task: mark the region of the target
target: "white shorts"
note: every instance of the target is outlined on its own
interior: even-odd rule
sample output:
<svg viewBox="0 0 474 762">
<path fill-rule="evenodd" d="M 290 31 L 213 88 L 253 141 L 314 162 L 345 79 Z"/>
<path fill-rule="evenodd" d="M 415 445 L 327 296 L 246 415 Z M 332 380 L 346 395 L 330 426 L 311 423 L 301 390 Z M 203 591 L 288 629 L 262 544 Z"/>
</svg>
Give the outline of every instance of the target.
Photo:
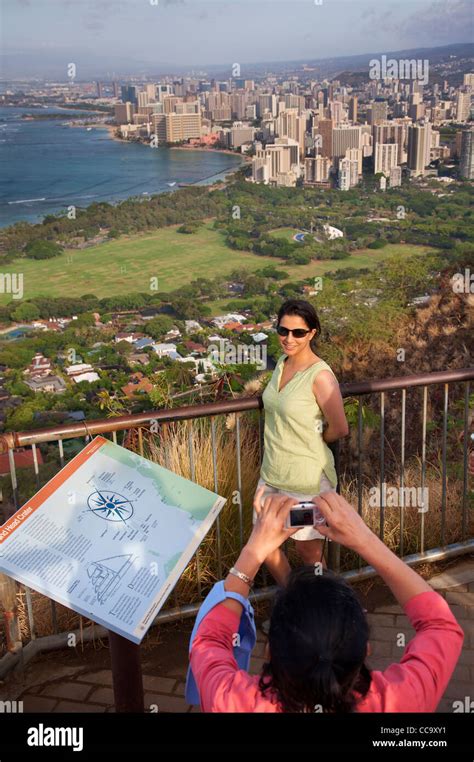
<svg viewBox="0 0 474 762">
<path fill-rule="evenodd" d="M 302 502 L 311 500 L 317 493 L 312 493 L 311 495 L 288 491 L 274 487 L 270 485 L 266 484 L 264 480 L 260 478 L 257 485 L 257 489 L 265 484 L 266 486 L 262 498 L 269 494 L 280 494 L 295 498 Z M 293 535 L 291 539 L 302 541 L 317 539 L 325 539 L 314 527 L 310 526 L 301 528 Z M 321 478 L 320 487 L 320 493 L 328 491 L 336 491 L 331 484 L 323 471 Z M 256 521 L 256 513 L 254 508 L 252 520 L 254 525 Z"/>
</svg>

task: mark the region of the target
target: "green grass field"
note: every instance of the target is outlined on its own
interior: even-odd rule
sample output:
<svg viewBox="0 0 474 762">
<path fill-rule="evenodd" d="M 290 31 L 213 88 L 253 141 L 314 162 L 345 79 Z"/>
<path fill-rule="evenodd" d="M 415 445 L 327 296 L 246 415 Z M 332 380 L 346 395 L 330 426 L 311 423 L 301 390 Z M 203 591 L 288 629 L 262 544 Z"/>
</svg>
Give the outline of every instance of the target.
<svg viewBox="0 0 474 762">
<path fill-rule="evenodd" d="M 212 223 L 208 222 L 194 234 L 188 235 L 176 233 L 177 225 L 161 229 L 156 232 L 124 237 L 82 250 L 70 250 L 58 257 L 46 260 L 19 259 L 2 268 L 3 273 L 23 273 L 24 289 L 23 299 L 28 299 L 36 296 L 57 297 L 76 297 L 89 293 L 100 298 L 136 292 L 150 292 L 150 278 L 158 277 L 158 291 L 170 292 L 198 277 L 212 278 L 218 275 L 226 275 L 239 266 L 254 271 L 270 264 L 289 272 L 292 280 L 313 277 L 341 267 L 370 267 L 392 255 L 405 256 L 411 253 L 429 251 L 429 247 L 406 245 L 388 245 L 382 250 L 361 250 L 346 260 L 312 262 L 302 266 L 288 266 L 283 260 L 255 255 L 249 252 L 231 250 L 225 244 L 223 234 L 212 229 Z M 4 305 L 11 301 L 11 295 L 1 293 L 0 304 Z"/>
</svg>

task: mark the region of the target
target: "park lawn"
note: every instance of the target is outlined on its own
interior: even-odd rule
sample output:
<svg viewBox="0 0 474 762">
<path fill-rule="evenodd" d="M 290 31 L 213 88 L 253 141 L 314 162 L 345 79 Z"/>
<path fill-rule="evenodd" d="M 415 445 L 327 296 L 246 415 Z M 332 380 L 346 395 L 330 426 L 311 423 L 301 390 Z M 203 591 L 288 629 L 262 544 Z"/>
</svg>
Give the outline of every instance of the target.
<svg viewBox="0 0 474 762">
<path fill-rule="evenodd" d="M 212 229 L 212 223 L 208 222 L 191 235 L 177 233 L 177 226 L 166 227 L 151 233 L 123 237 L 81 250 L 68 250 L 58 257 L 47 260 L 18 259 L 3 267 L 3 273 L 23 273 L 24 300 L 38 296 L 53 297 L 78 297 L 85 294 L 94 294 L 99 298 L 138 292 L 150 292 L 150 278 L 158 278 L 158 291 L 170 292 L 198 277 L 212 278 L 218 275 L 227 275 L 233 270 L 241 267 L 254 271 L 271 264 L 288 272 L 291 280 L 309 278 L 337 268 L 351 266 L 358 267 L 371 266 L 393 254 L 403 255 L 430 248 L 407 245 L 388 245 L 382 250 L 364 250 L 345 260 L 329 261 L 314 261 L 307 265 L 288 265 L 282 260 L 271 257 L 258 256 L 250 252 L 233 250 L 226 247 L 223 233 Z M 0 304 L 11 302 L 11 295 L 1 293 Z"/>
<path fill-rule="evenodd" d="M 303 230 L 289 227 L 281 227 L 283 228 L 278 228 L 268 231 L 270 235 L 276 238 L 282 238 L 291 242 L 295 244 L 295 245 L 299 245 L 297 241 L 294 241 L 294 235 L 302 231 Z"/>
</svg>

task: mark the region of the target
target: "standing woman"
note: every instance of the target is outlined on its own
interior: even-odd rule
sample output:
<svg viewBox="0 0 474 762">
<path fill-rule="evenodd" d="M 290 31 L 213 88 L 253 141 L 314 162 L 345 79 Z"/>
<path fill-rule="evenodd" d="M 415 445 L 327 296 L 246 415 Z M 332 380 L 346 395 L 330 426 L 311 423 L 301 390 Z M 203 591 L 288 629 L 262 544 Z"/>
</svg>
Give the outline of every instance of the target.
<svg viewBox="0 0 474 762">
<path fill-rule="evenodd" d="M 329 365 L 316 354 L 316 340 L 321 332 L 319 318 L 313 306 L 305 300 L 290 299 L 281 306 L 277 319 L 277 331 L 283 352 L 263 393 L 263 401 L 265 410 L 264 455 L 254 502 L 261 501 L 267 494 L 279 492 L 306 502 L 322 492 L 337 489 L 337 478 L 333 455 L 327 444 L 347 435 L 349 430 L 338 382 Z M 304 527 L 291 536 L 305 565 L 321 562 L 324 537 L 313 527 Z M 265 564 L 279 585 L 284 586 L 290 571 L 290 565 L 282 549 L 278 548 L 266 558 Z M 323 432 L 324 419 L 327 425 Z"/>
</svg>

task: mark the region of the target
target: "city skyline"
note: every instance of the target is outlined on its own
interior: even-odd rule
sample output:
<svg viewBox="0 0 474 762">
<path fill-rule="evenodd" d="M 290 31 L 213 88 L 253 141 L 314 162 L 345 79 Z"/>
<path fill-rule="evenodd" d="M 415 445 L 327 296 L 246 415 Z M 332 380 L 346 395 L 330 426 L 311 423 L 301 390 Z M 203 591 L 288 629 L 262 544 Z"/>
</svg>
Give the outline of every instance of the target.
<svg viewBox="0 0 474 762">
<path fill-rule="evenodd" d="M 59 76 L 71 61 L 76 62 L 79 77 L 135 74 L 163 70 L 200 68 L 277 62 L 325 59 L 333 57 L 365 55 L 373 51 L 393 51 L 427 47 L 431 48 L 470 41 L 472 23 L 472 7 L 469 0 L 419 0 L 394 4 L 389 0 L 363 0 L 357 3 L 340 0 L 278 0 L 205 0 L 128 0 L 91 2 L 84 0 L 78 3 L 60 0 L 7 0 L 3 8 L 2 78 Z"/>
</svg>

